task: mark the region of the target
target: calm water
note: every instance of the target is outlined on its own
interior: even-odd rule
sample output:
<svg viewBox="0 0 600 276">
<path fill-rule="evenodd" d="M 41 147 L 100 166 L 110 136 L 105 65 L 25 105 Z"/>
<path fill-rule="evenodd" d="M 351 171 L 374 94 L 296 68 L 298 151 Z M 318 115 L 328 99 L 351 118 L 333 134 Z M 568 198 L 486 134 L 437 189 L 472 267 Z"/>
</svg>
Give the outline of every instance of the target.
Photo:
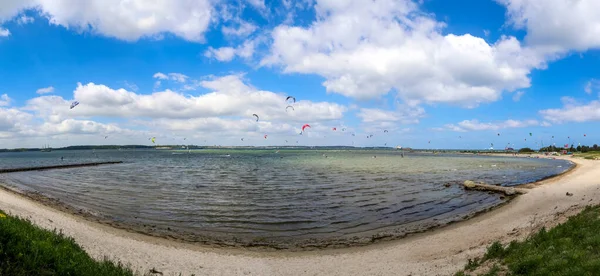
<svg viewBox="0 0 600 276">
<path fill-rule="evenodd" d="M 312 243 L 339 243 L 368 240 L 375 235 L 400 235 L 456 220 L 467 214 L 486 209 L 502 202 L 499 195 L 482 192 L 467 192 L 458 184 L 445 188 L 444 183 L 461 183 L 465 180 L 483 181 L 491 184 L 514 185 L 533 181 L 567 170 L 571 165 L 568 161 L 526 158 L 417 154 L 407 153 L 403 159 L 398 151 L 376 151 L 358 150 L 348 151 L 282 150 L 278 153 L 274 150 L 201 150 L 186 154 L 155 150 L 118 151 L 57 151 L 49 153 L 0 153 L 0 168 L 49 165 L 72 163 L 123 160 L 124 164 L 34 172 L 0 174 L 0 182 L 25 191 L 36 191 L 79 209 L 85 210 L 101 218 L 155 234 L 176 236 L 198 241 L 233 244 L 246 244 L 260 241 L 288 245 Z"/>
</svg>

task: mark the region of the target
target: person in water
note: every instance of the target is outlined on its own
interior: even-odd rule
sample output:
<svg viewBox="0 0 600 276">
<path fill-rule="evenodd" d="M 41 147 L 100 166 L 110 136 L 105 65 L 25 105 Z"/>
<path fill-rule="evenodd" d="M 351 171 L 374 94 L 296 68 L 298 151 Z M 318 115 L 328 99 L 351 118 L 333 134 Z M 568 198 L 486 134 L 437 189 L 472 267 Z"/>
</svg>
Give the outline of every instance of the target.
<svg viewBox="0 0 600 276">
<path fill-rule="evenodd" d="M 65 158 L 61 156 L 61 161 L 65 160 L 63 159 Z"/>
</svg>

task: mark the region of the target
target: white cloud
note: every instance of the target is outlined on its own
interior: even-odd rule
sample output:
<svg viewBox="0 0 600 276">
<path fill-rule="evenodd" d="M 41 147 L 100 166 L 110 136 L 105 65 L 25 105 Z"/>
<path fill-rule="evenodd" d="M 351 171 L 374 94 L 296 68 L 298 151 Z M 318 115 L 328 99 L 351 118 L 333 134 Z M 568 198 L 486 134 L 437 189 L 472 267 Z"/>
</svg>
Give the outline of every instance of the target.
<svg viewBox="0 0 600 276">
<path fill-rule="evenodd" d="M 5 29 L 0 27 L 0 37 L 6 37 L 10 36 L 11 33 L 10 32 L 8 29 Z"/>
<path fill-rule="evenodd" d="M 167 32 L 190 41 L 204 42 L 204 33 L 208 28 L 213 16 L 214 10 L 209 0 L 198 0 L 194 1 L 182 0 L 158 0 L 154 1 L 134 0 L 127 1 L 113 0 L 95 0 L 83 1 L 61 0 L 36 0 L 22 1 L 10 0 L 0 3 L 0 21 L 8 20 L 17 15 L 25 9 L 35 8 L 53 24 L 80 31 L 88 31 L 107 36 L 129 41 L 134 41 L 144 37 L 159 37 L 163 33 Z"/>
<path fill-rule="evenodd" d="M 55 90 L 53 86 L 48 86 L 50 87 L 41 88 L 36 91 L 37 94 L 42 94 L 53 93 Z"/>
<path fill-rule="evenodd" d="M 520 101 L 521 97 L 526 93 L 523 91 L 518 91 L 514 93 L 513 98 L 512 96 L 513 101 L 517 102 Z"/>
<path fill-rule="evenodd" d="M 9 131 L 14 130 L 25 124 L 34 117 L 32 115 L 25 112 L 19 111 L 18 109 L 10 108 L 11 109 L 0 108 L 0 133 Z"/>
<path fill-rule="evenodd" d="M 6 106 L 10 105 L 10 104 L 12 100 L 7 94 L 2 94 L 0 97 L 0 106 Z"/>
<path fill-rule="evenodd" d="M 415 107 L 411 108 L 406 106 L 394 111 L 366 108 L 361 108 L 357 115 L 364 123 L 381 122 L 394 122 L 398 123 L 411 124 L 418 123 L 420 118 L 422 118 L 425 114 L 425 110 L 420 107 Z"/>
<path fill-rule="evenodd" d="M 169 78 L 177 82 L 183 83 L 187 81 L 188 77 L 188 76 L 185 75 L 180 73 L 169 73 Z"/>
<path fill-rule="evenodd" d="M 124 133 L 125 131 L 119 127 L 115 125 L 105 124 L 89 120 L 83 120 L 67 119 L 57 123 L 51 123 L 47 122 L 43 124 L 39 127 L 39 133 L 36 135 L 48 135 L 71 134 L 107 134 Z"/>
<path fill-rule="evenodd" d="M 154 78 L 155 78 L 159 79 L 164 80 L 168 79 L 168 76 L 160 72 L 158 72 L 154 74 L 153 77 Z"/>
<path fill-rule="evenodd" d="M 600 89 L 600 81 L 596 79 L 591 79 L 591 80 L 587 82 L 584 88 L 584 90 L 587 94 L 591 94 L 592 92 Z"/>
<path fill-rule="evenodd" d="M 159 72 L 158 72 L 153 75 L 153 78 L 161 80 L 171 80 L 182 83 L 185 83 L 189 77 L 183 74 L 179 73 L 170 73 L 166 74 Z M 158 83 L 159 86 L 160 84 L 160 82 L 156 82 Z"/>
<path fill-rule="evenodd" d="M 496 1 L 506 6 L 508 19 L 509 23 L 518 28 L 526 29 L 527 33 L 525 39 L 527 43 L 541 51 L 551 54 L 571 50 L 583 51 L 594 48 L 600 47 L 600 18 L 597 13 L 600 9 L 600 1 L 594 0 L 547 0 L 543 1 L 533 0 L 498 0 Z"/>
<path fill-rule="evenodd" d="M 456 124 L 449 124 L 445 125 L 445 128 L 453 131 L 462 132 L 470 131 L 493 130 L 497 130 L 509 128 L 521 128 L 531 126 L 537 126 L 541 124 L 536 120 L 509 120 L 492 123 L 490 122 L 486 123 L 480 122 L 475 119 L 473 120 L 465 120 L 460 122 Z"/>
<path fill-rule="evenodd" d="M 219 61 L 224 62 L 228 62 L 232 60 L 237 56 L 241 57 L 245 59 L 250 59 L 254 55 L 256 46 L 259 40 L 247 40 L 241 45 L 236 48 L 230 47 L 223 47 L 215 49 L 216 48 L 209 47 L 207 51 L 205 51 L 204 56 L 208 58 L 214 58 Z"/>
<path fill-rule="evenodd" d="M 568 97 L 563 97 L 562 100 L 564 106 L 562 108 L 541 110 L 539 113 L 542 115 L 544 119 L 550 122 L 555 123 L 577 122 L 596 121 L 600 121 L 600 101 L 596 100 L 592 101 L 588 103 L 580 103 L 572 98 Z"/>
<path fill-rule="evenodd" d="M 469 107 L 498 100 L 503 91 L 512 91 L 530 86 L 529 74 L 532 69 L 545 66 L 543 57 L 530 49 L 522 47 L 515 37 L 504 37 L 490 46 L 484 39 L 468 35 L 441 34 L 444 24 L 420 13 L 418 5 L 410 1 L 396 1 L 390 0 L 374 2 L 366 0 L 343 1 L 322 0 L 316 4 L 317 21 L 307 27 L 277 26 L 272 33 L 271 54 L 261 61 L 261 65 L 282 65 L 285 73 L 319 74 L 327 79 L 323 84 L 328 91 L 359 99 L 377 98 L 394 89 L 403 100 L 412 102 L 451 103 Z"/>
<path fill-rule="evenodd" d="M 265 9 L 266 7 L 264 1 L 265 0 L 246 0 L 249 4 L 258 9 Z"/>
<path fill-rule="evenodd" d="M 223 34 L 227 36 L 244 37 L 246 37 L 255 32 L 258 28 L 257 26 L 251 23 L 244 21 L 240 21 L 239 25 L 237 28 L 233 27 L 223 26 L 221 29 Z"/>
<path fill-rule="evenodd" d="M 216 49 L 212 47 L 208 47 L 210 48 L 204 53 L 205 57 L 210 58 L 214 58 L 218 60 L 219 61 L 226 62 L 230 61 L 235 57 L 235 53 L 236 51 L 234 48 L 230 47 L 223 47 Z"/>
<path fill-rule="evenodd" d="M 18 23 L 22 25 L 28 24 L 34 22 L 34 18 L 33 17 L 29 17 L 25 15 L 21 15 L 17 20 Z"/>
<path fill-rule="evenodd" d="M 294 111 L 285 112 L 285 95 L 259 90 L 244 83 L 239 75 L 231 75 L 199 82 L 202 87 L 212 90 L 213 92 L 198 96 L 183 95 L 170 90 L 166 90 L 149 94 L 138 94 L 122 89 L 112 89 L 106 86 L 92 83 L 78 85 L 74 92 L 74 100 L 80 101 L 80 105 L 72 110 L 68 109 L 69 102 L 61 97 L 55 96 L 44 96 L 29 100 L 26 109 L 37 112 L 53 122 L 59 122 L 67 118 L 82 116 L 91 117 L 95 116 L 133 118 L 137 117 L 150 118 L 175 119 L 206 118 L 222 116 L 235 116 L 245 120 L 252 120 L 252 114 L 257 112 L 263 121 L 282 120 L 295 122 L 336 120 L 342 118 L 346 108 L 338 104 L 323 102 L 315 102 L 300 100 L 294 105 Z"/>
</svg>

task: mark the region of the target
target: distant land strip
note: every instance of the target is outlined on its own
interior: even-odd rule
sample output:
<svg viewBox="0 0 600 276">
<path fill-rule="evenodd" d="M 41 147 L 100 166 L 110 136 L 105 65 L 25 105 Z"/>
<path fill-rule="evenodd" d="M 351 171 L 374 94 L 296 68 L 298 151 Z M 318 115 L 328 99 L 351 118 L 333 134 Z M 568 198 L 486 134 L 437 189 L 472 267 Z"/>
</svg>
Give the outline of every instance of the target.
<svg viewBox="0 0 600 276">
<path fill-rule="evenodd" d="M 18 168 L 0 169 L 0 173 L 25 172 L 23 171 L 35 171 L 55 169 L 60 169 L 80 167 L 84 167 L 104 165 L 111 164 L 119 164 L 124 162 L 122 161 L 111 161 L 109 162 L 95 162 L 91 163 L 69 164 L 64 165 L 44 166 L 32 167 Z"/>
</svg>

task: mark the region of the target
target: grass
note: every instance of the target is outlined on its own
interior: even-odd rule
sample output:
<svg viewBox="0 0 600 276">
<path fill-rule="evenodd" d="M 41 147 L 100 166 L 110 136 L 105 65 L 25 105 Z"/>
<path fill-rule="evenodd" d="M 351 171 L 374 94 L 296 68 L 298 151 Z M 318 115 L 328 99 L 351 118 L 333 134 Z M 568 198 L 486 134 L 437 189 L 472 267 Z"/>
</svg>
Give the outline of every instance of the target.
<svg viewBox="0 0 600 276">
<path fill-rule="evenodd" d="M 115 263 L 108 260 L 98 261 L 91 258 L 73 239 L 56 232 L 42 229 L 25 220 L 7 215 L 0 210 L 0 275 L 133 275 L 133 271 L 119 263 Z"/>
<path fill-rule="evenodd" d="M 598 151 L 590 151 L 592 152 L 580 153 L 575 153 L 574 155 L 577 157 L 581 157 L 585 159 L 592 159 L 590 160 L 600 159 L 600 152 Z"/>
<path fill-rule="evenodd" d="M 594 207 L 588 207 L 579 214 L 550 230 L 542 229 L 522 242 L 513 241 L 508 246 L 504 246 L 498 242 L 493 243 L 481 259 L 470 260 L 463 270 L 454 275 L 472 275 L 473 271 L 477 270 L 477 275 L 598 275 L 600 268 L 600 206 Z M 481 269 L 493 264 L 492 268 Z M 482 266 L 487 262 L 488 266 Z"/>
</svg>

